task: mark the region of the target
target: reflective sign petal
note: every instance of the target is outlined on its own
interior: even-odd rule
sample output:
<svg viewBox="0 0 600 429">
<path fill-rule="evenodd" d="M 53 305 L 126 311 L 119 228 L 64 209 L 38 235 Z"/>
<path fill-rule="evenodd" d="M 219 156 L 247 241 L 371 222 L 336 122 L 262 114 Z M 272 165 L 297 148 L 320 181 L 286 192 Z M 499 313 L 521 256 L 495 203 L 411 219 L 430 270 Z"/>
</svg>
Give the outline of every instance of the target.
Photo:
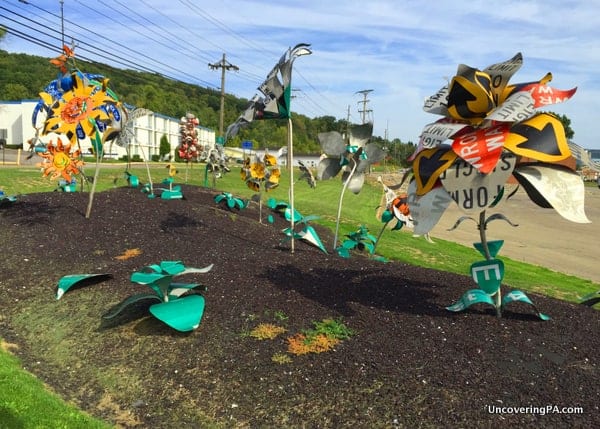
<svg viewBox="0 0 600 429">
<path fill-rule="evenodd" d="M 467 213 L 478 213 L 490 207 L 495 203 L 498 196 L 502 193 L 504 185 L 511 175 L 516 163 L 516 157 L 512 154 L 505 152 L 502 156 L 500 161 L 497 167 L 487 174 L 483 174 L 479 172 L 468 163 L 462 160 L 458 160 L 449 167 L 440 178 L 445 189 L 449 193 L 460 209 Z"/>
<path fill-rule="evenodd" d="M 424 195 L 432 189 L 442 173 L 454 162 L 457 156 L 449 146 L 441 146 L 434 149 L 427 149 L 420 152 L 414 161 L 413 166 L 416 184 L 416 191 L 417 195 Z"/>
<path fill-rule="evenodd" d="M 414 180 L 409 184 L 408 191 L 408 204 L 410 208 L 411 217 L 413 221 L 415 235 L 424 235 L 430 232 L 438 222 L 442 215 L 450 204 L 452 200 L 451 196 L 446 192 L 444 188 L 440 186 L 435 188 L 423 196 L 419 197 L 416 192 L 417 186 Z"/>
<path fill-rule="evenodd" d="M 590 223 L 584 211 L 584 205 L 585 191 L 583 181 L 579 175 L 563 165 L 541 164 L 520 165 L 516 168 L 513 174 L 524 188 L 531 199 L 538 205 L 545 208 L 553 208 L 564 218 L 573 222 L 582 223 Z"/>
<path fill-rule="evenodd" d="M 480 128 L 455 138 L 452 144 L 453 151 L 461 158 L 466 161 L 482 173 L 486 174 L 493 170 L 497 164 L 504 147 L 504 142 L 510 128 L 509 124 L 500 123 L 502 124 L 486 128 Z"/>
<path fill-rule="evenodd" d="M 463 120 L 475 123 L 481 122 L 491 110 L 495 107 L 492 90 L 492 84 L 489 75 L 479 70 L 465 65 L 460 65 L 456 76 L 452 79 L 448 96 L 448 111 L 450 116 L 455 119 Z"/>
<path fill-rule="evenodd" d="M 570 156 L 570 152 L 566 137 L 564 128 L 560 120 L 553 115 L 545 113 L 540 113 L 524 121 L 518 123 L 512 126 L 505 142 L 505 148 L 518 155 L 531 158 L 543 162 L 556 162 L 564 160 Z"/>
</svg>

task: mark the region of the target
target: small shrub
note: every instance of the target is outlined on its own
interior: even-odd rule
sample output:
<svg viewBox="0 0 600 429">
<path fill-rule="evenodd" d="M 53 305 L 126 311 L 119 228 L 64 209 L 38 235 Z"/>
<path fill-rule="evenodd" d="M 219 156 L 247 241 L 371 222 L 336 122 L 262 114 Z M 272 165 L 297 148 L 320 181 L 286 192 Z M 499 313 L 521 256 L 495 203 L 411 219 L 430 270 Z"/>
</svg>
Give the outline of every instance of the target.
<svg viewBox="0 0 600 429">
<path fill-rule="evenodd" d="M 288 338 L 288 352 L 292 354 L 299 355 L 310 353 L 320 353 L 332 350 L 338 344 L 343 340 L 348 338 L 355 333 L 340 321 L 333 319 L 324 319 L 319 322 L 313 322 L 315 329 L 309 329 Z"/>
<path fill-rule="evenodd" d="M 271 360 L 276 363 L 281 364 L 287 364 L 292 362 L 292 360 L 287 354 L 281 353 L 276 353 L 272 356 Z"/>
<path fill-rule="evenodd" d="M 259 340 L 273 339 L 287 330 L 282 327 L 276 325 L 265 323 L 260 324 L 250 332 L 250 336 Z"/>
</svg>

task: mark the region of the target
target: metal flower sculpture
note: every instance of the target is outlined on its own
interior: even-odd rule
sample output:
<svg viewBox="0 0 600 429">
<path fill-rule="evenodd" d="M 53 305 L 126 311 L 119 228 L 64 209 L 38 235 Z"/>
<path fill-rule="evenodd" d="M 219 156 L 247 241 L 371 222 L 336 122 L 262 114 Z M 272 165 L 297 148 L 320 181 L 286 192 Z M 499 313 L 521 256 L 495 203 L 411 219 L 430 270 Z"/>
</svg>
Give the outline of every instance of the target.
<svg viewBox="0 0 600 429">
<path fill-rule="evenodd" d="M 122 119 L 118 98 L 108 87 L 108 80 L 100 75 L 92 75 L 83 73 L 75 67 L 73 49 L 63 46 L 64 54 L 50 62 L 61 69 L 58 78 L 51 82 L 40 95 L 40 100 L 34 109 L 32 120 L 37 135 L 40 129 L 38 116 L 42 112 L 46 114 L 41 132 L 42 136 L 54 133 L 66 136 L 70 143 L 79 149 L 80 140 L 89 138 L 97 161 L 86 217 L 90 216 L 93 197 L 99 171 L 99 162 L 103 154 L 103 143 L 114 137 L 115 133 L 104 133 L 110 125 L 117 129 Z M 37 153 L 44 152 L 43 148 L 36 148 Z"/>
<path fill-rule="evenodd" d="M 196 127 L 200 124 L 198 119 L 193 113 L 187 113 L 186 116 L 182 117 L 180 121 L 180 143 L 177 149 L 179 157 L 187 162 L 197 159 L 202 149 L 198 142 L 198 133 Z"/>
<path fill-rule="evenodd" d="M 121 114 L 121 121 L 117 123 L 113 122 L 107 129 L 104 134 L 111 141 L 111 149 L 113 141 L 118 146 L 124 148 L 127 153 L 127 164 L 124 176 L 130 186 L 135 187 L 139 186 L 139 178 L 129 172 L 131 158 L 130 150 L 132 143 L 136 141 L 136 133 L 134 127 L 136 119 L 154 114 L 151 110 L 128 105 L 118 106 L 118 110 Z M 138 146 L 145 165 L 149 183 L 145 186 L 149 189 L 148 196 L 154 199 L 153 184 L 147 157 L 146 157 L 142 144 Z"/>
<path fill-rule="evenodd" d="M 209 187 L 208 174 L 212 173 L 212 184 L 213 188 L 216 187 L 216 180 L 224 175 L 223 174 L 231 171 L 228 165 L 228 159 L 225 153 L 225 151 L 222 145 L 217 143 L 214 148 L 205 148 L 200 157 L 206 161 L 204 186 Z"/>
<path fill-rule="evenodd" d="M 366 123 L 361 125 L 354 125 L 348 129 L 348 139 L 347 143 L 339 132 L 335 131 L 318 134 L 318 139 L 324 154 L 317 167 L 317 180 L 327 180 L 336 176 L 341 170 L 343 185 L 340 196 L 333 247 L 336 248 L 344 193 L 347 187 L 357 195 L 360 191 L 364 183 L 365 173 L 371 164 L 381 161 L 385 157 L 385 152 L 373 143 L 368 143 L 372 135 L 373 123 Z"/>
<path fill-rule="evenodd" d="M 559 90 L 547 85 L 553 76 L 549 73 L 538 81 L 508 85 L 509 78 L 521 67 L 523 60 L 520 53 L 509 60 L 488 66 L 483 71 L 461 64 L 449 84 L 425 101 L 424 110 L 430 113 L 444 115 L 441 119 L 424 127 L 416 152 L 413 156 L 413 179 L 409 186 L 409 204 L 414 222 L 414 232 L 419 235 L 428 233 L 436 224 L 452 200 L 468 215 L 458 220 L 455 227 L 467 218 L 477 222 L 481 242 L 474 245 L 486 259 L 471 265 L 471 274 L 480 288 L 469 291 L 454 305 L 447 308 L 452 311 L 460 311 L 477 302 L 493 305 L 500 317 L 503 306 L 513 301 L 531 302 L 523 292 L 513 291 L 502 298 L 500 285 L 504 274 L 502 261 L 495 258 L 503 241 L 488 242 L 486 235 L 487 226 L 493 219 L 509 220 L 501 214 L 495 214 L 486 219 L 486 209 L 497 205 L 507 198 L 504 186 L 511 176 L 523 187 L 532 201 L 542 207 L 555 209 L 562 217 L 575 222 L 589 222 L 584 213 L 584 190 L 582 180 L 576 172 L 559 163 L 568 159 L 571 154 L 561 121 L 552 114 L 537 111 L 538 108 L 568 100 L 577 89 Z M 544 320 L 548 317 L 538 312 L 538 316 Z M 477 220 L 469 215 L 479 215 Z"/>
<path fill-rule="evenodd" d="M 406 192 L 396 193 L 393 187 L 388 187 L 383 181 L 382 177 L 378 176 L 377 181 L 382 184 L 383 190 L 382 204 L 378 209 L 377 216 L 383 224 L 382 228 L 376 239 L 374 251 L 379 242 L 384 231 L 389 228 L 393 231 L 401 230 L 405 226 L 413 228 L 413 221 L 410 215 L 410 209 L 408 203 L 408 195 Z M 402 182 L 397 187 L 402 186 Z"/>
<path fill-rule="evenodd" d="M 259 193 L 259 221 L 262 222 L 262 190 L 268 192 L 278 186 L 281 173 L 277 163 L 277 158 L 271 154 L 265 153 L 262 160 L 257 156 L 252 164 L 249 157 L 245 160 L 240 172 L 241 178 L 251 190 Z"/>
<path fill-rule="evenodd" d="M 51 179 L 61 178 L 66 182 L 70 184 L 75 182 L 74 175 L 81 175 L 81 167 L 85 164 L 81 159 L 81 153 L 79 149 L 73 150 L 70 143 L 64 145 L 62 140 L 58 139 L 57 145 L 50 143 L 44 152 L 37 152 L 37 154 L 43 158 L 42 162 L 36 164 L 36 166 L 41 168 L 43 173 L 43 177 L 50 176 Z"/>
<path fill-rule="evenodd" d="M 2 190 L 0 190 L 0 207 L 6 204 L 7 205 L 13 203 L 17 200 L 16 196 L 12 195 L 6 195 L 4 191 Z"/>
</svg>

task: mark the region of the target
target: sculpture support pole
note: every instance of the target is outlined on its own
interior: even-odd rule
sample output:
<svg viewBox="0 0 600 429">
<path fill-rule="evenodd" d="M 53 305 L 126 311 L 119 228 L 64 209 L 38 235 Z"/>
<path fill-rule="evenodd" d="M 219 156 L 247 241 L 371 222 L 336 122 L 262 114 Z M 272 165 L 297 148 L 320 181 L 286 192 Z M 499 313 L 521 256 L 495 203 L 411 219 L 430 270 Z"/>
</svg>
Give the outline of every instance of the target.
<svg viewBox="0 0 600 429">
<path fill-rule="evenodd" d="M 334 237 L 333 250 L 335 251 L 337 245 L 338 237 L 339 226 L 341 215 L 343 197 L 346 189 L 357 167 L 357 162 L 352 157 L 352 161 L 354 164 L 350 173 L 345 181 L 342 189 L 338 206 L 337 218 L 336 223 L 336 228 Z"/>
<path fill-rule="evenodd" d="M 291 253 L 294 253 L 295 248 L 294 229 L 294 216 L 295 212 L 294 205 L 294 196 L 293 161 L 293 131 L 291 118 L 288 118 L 288 166 L 290 182 L 289 189 L 290 208 L 291 212 L 290 221 L 291 243 Z"/>
</svg>

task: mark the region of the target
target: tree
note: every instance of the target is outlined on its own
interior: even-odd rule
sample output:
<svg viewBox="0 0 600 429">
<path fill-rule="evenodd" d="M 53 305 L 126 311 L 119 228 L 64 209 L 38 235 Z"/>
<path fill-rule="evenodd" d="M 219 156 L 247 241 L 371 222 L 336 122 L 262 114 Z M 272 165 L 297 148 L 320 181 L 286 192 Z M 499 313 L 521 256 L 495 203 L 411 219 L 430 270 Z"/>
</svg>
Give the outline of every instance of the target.
<svg viewBox="0 0 600 429">
<path fill-rule="evenodd" d="M 567 140 L 572 140 L 574 136 L 574 131 L 571 127 L 571 120 L 565 115 L 560 115 L 552 112 L 548 112 L 556 116 L 561 122 L 565 130 L 565 133 Z"/>
<path fill-rule="evenodd" d="M 170 154 L 171 150 L 171 146 L 166 135 L 163 134 L 160 141 L 159 150 L 159 154 L 161 159 L 166 159 L 166 156 Z"/>
</svg>

